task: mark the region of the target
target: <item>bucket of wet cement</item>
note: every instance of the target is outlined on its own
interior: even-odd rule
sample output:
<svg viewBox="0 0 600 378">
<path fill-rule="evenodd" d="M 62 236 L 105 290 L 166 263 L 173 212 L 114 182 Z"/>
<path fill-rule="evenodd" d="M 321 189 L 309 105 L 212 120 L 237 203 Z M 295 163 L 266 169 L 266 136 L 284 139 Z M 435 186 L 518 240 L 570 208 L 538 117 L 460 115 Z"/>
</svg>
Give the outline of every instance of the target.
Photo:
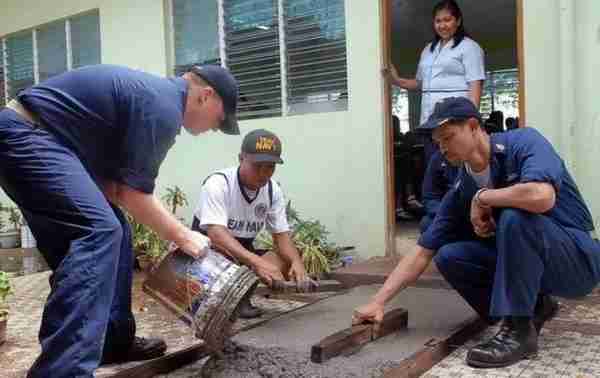
<svg viewBox="0 0 600 378">
<path fill-rule="evenodd" d="M 143 286 L 144 291 L 170 310 L 194 330 L 195 336 L 203 340 L 214 349 L 220 350 L 228 337 L 230 330 L 238 315 L 237 308 L 241 300 L 251 293 L 251 289 L 258 284 L 258 277 L 246 267 L 238 265 L 227 259 L 214 250 L 210 250 L 203 258 L 195 259 L 180 251 L 176 250 L 163 259 L 159 265 L 150 272 Z"/>
</svg>

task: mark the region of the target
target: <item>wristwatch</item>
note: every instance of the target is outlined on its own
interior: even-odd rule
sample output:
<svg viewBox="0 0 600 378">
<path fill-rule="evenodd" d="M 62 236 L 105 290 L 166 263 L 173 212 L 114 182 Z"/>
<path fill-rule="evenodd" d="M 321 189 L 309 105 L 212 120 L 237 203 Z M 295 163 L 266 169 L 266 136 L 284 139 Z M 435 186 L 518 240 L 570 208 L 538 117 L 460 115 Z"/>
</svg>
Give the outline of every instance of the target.
<svg viewBox="0 0 600 378">
<path fill-rule="evenodd" d="M 481 200 L 480 195 L 484 192 L 488 190 L 488 188 L 482 188 L 478 190 L 474 196 L 474 200 L 477 205 L 481 207 L 487 209 L 492 207 L 488 204 L 486 204 Z"/>
</svg>

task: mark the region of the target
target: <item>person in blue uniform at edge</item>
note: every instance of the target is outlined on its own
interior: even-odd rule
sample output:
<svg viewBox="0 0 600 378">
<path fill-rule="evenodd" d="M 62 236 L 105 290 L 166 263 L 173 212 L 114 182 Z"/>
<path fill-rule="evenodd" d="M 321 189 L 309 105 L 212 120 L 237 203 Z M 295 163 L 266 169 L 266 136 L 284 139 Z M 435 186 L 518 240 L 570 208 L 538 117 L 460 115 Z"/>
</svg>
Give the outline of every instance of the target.
<svg viewBox="0 0 600 378">
<path fill-rule="evenodd" d="M 424 234 L 431 224 L 437 213 L 443 197 L 451 188 L 458 174 L 459 168 L 449 161 L 442 155 L 441 151 L 437 150 L 432 156 L 425 172 L 422 188 L 422 201 L 424 206 L 425 214 L 421 219 L 420 224 L 420 232 Z"/>
<path fill-rule="evenodd" d="M 537 354 L 538 334 L 546 320 L 556 313 L 558 305 L 551 295 L 562 297 L 581 297 L 590 293 L 600 280 L 600 244 L 594 236 L 594 226 L 590 212 L 563 161 L 548 141 L 534 128 L 522 128 L 502 133 L 488 135 L 481 129 L 481 116 L 471 101 L 464 98 L 448 98 L 436 105 L 433 118 L 425 127 L 433 129 L 433 136 L 448 159 L 464 163 L 453 187 L 445 196 L 433 223 L 420 238 L 414 251 L 401 260 L 381 288 L 367 304 L 356 309 L 353 316 L 353 324 L 373 320 L 377 325 L 382 320 L 385 303 L 400 291 L 416 281 L 432 260 L 445 278 L 480 316 L 489 321 L 502 320 L 498 333 L 491 339 L 470 349 L 465 360 L 468 364 L 477 367 L 503 367 Z"/>
<path fill-rule="evenodd" d="M 218 66 L 196 66 L 180 77 L 169 79 L 123 67 L 110 65 L 96 65 L 69 71 L 20 92 L 0 113 L 0 184 L 9 197 L 19 206 L 38 243 L 38 247 L 52 270 L 50 281 L 51 290 L 45 306 L 39 335 L 41 353 L 27 374 L 29 378 L 93 377 L 94 370 L 101 364 L 156 358 L 166 351 L 164 340 L 137 337 L 131 302 L 133 256 L 131 242 L 131 230 L 120 207 L 190 255 L 200 259 L 210 244 L 207 237 L 186 227 L 170 214 L 153 194 L 160 165 L 183 127 L 193 136 L 217 128 L 227 134 L 239 134 L 236 116 L 238 84 L 229 71 Z"/>
<path fill-rule="evenodd" d="M 485 79 L 484 52 L 477 42 L 470 38 L 465 29 L 462 12 L 455 0 L 442 0 L 435 5 L 432 12 L 434 37 L 432 41 L 422 50 L 415 78 L 404 78 L 399 75 L 392 63 L 383 72 L 384 76 L 390 80 L 392 84 L 407 90 L 419 90 L 421 94 L 421 104 L 420 125 L 424 125 L 432 113 L 435 104 L 444 98 L 459 96 L 469 98 L 479 108 L 483 83 Z M 425 135 L 425 167 L 435 151 L 435 146 L 428 135 Z"/>
</svg>

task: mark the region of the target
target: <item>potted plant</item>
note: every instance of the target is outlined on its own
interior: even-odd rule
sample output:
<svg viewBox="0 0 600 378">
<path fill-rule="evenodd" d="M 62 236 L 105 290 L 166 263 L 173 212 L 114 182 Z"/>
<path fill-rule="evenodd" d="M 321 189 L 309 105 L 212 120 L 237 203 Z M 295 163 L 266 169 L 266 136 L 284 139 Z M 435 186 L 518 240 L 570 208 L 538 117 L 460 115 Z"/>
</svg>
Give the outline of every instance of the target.
<svg viewBox="0 0 600 378">
<path fill-rule="evenodd" d="M 167 192 L 162 198 L 166 203 L 169 208 L 173 214 L 173 215 L 177 215 L 177 209 L 181 207 L 188 206 L 188 202 L 187 197 L 184 191 L 178 186 L 174 186 L 166 188 Z"/>
<path fill-rule="evenodd" d="M 18 208 L 13 206 L 9 207 L 5 207 L 0 204 L 0 211 L 8 214 L 7 218 L 9 223 L 14 227 L 12 229 L 0 232 L 0 248 L 17 248 L 20 244 L 20 230 L 22 217 Z M 0 222 L 0 227 L 5 225 Z"/>
<path fill-rule="evenodd" d="M 129 214 L 127 218 L 131 226 L 132 234 L 132 244 L 135 256 L 142 270 L 146 271 L 154 265 L 159 262 L 166 252 L 167 248 L 167 243 L 158 237 L 159 236 L 147 226 L 134 220 Z"/>
<path fill-rule="evenodd" d="M 6 299 L 12 292 L 11 286 L 7 272 L 0 271 L 0 345 L 4 343 L 6 339 L 6 333 L 7 323 L 9 312 L 8 306 L 6 302 Z"/>
<path fill-rule="evenodd" d="M 287 219 L 291 229 L 291 237 L 302 258 L 307 273 L 314 278 L 319 279 L 325 274 L 330 272 L 333 267 L 339 265 L 341 260 L 341 251 L 349 248 L 339 248 L 327 240 L 328 232 L 325 226 L 317 220 L 310 220 L 302 219 L 299 214 L 292 206 L 289 200 L 286 206 Z M 274 247 L 271 235 L 264 230 L 257 236 L 257 246 L 262 249 L 273 250 Z"/>
</svg>

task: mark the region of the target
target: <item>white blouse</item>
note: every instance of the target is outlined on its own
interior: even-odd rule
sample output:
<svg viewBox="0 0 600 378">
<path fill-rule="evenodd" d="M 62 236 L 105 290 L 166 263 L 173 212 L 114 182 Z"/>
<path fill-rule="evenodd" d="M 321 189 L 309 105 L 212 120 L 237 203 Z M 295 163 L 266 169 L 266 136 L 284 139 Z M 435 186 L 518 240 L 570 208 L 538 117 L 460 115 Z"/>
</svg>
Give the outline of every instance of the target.
<svg viewBox="0 0 600 378">
<path fill-rule="evenodd" d="M 433 110 L 435 104 L 444 98 L 461 96 L 468 98 L 469 82 L 485 79 L 484 52 L 476 42 L 466 36 L 457 47 L 452 49 L 455 40 L 451 40 L 442 47 L 439 42 L 432 53 L 430 49 L 431 42 L 422 51 L 416 76 L 416 80 L 420 83 L 422 91 L 421 116 L 420 121 L 421 125 L 426 122 Z"/>
</svg>

